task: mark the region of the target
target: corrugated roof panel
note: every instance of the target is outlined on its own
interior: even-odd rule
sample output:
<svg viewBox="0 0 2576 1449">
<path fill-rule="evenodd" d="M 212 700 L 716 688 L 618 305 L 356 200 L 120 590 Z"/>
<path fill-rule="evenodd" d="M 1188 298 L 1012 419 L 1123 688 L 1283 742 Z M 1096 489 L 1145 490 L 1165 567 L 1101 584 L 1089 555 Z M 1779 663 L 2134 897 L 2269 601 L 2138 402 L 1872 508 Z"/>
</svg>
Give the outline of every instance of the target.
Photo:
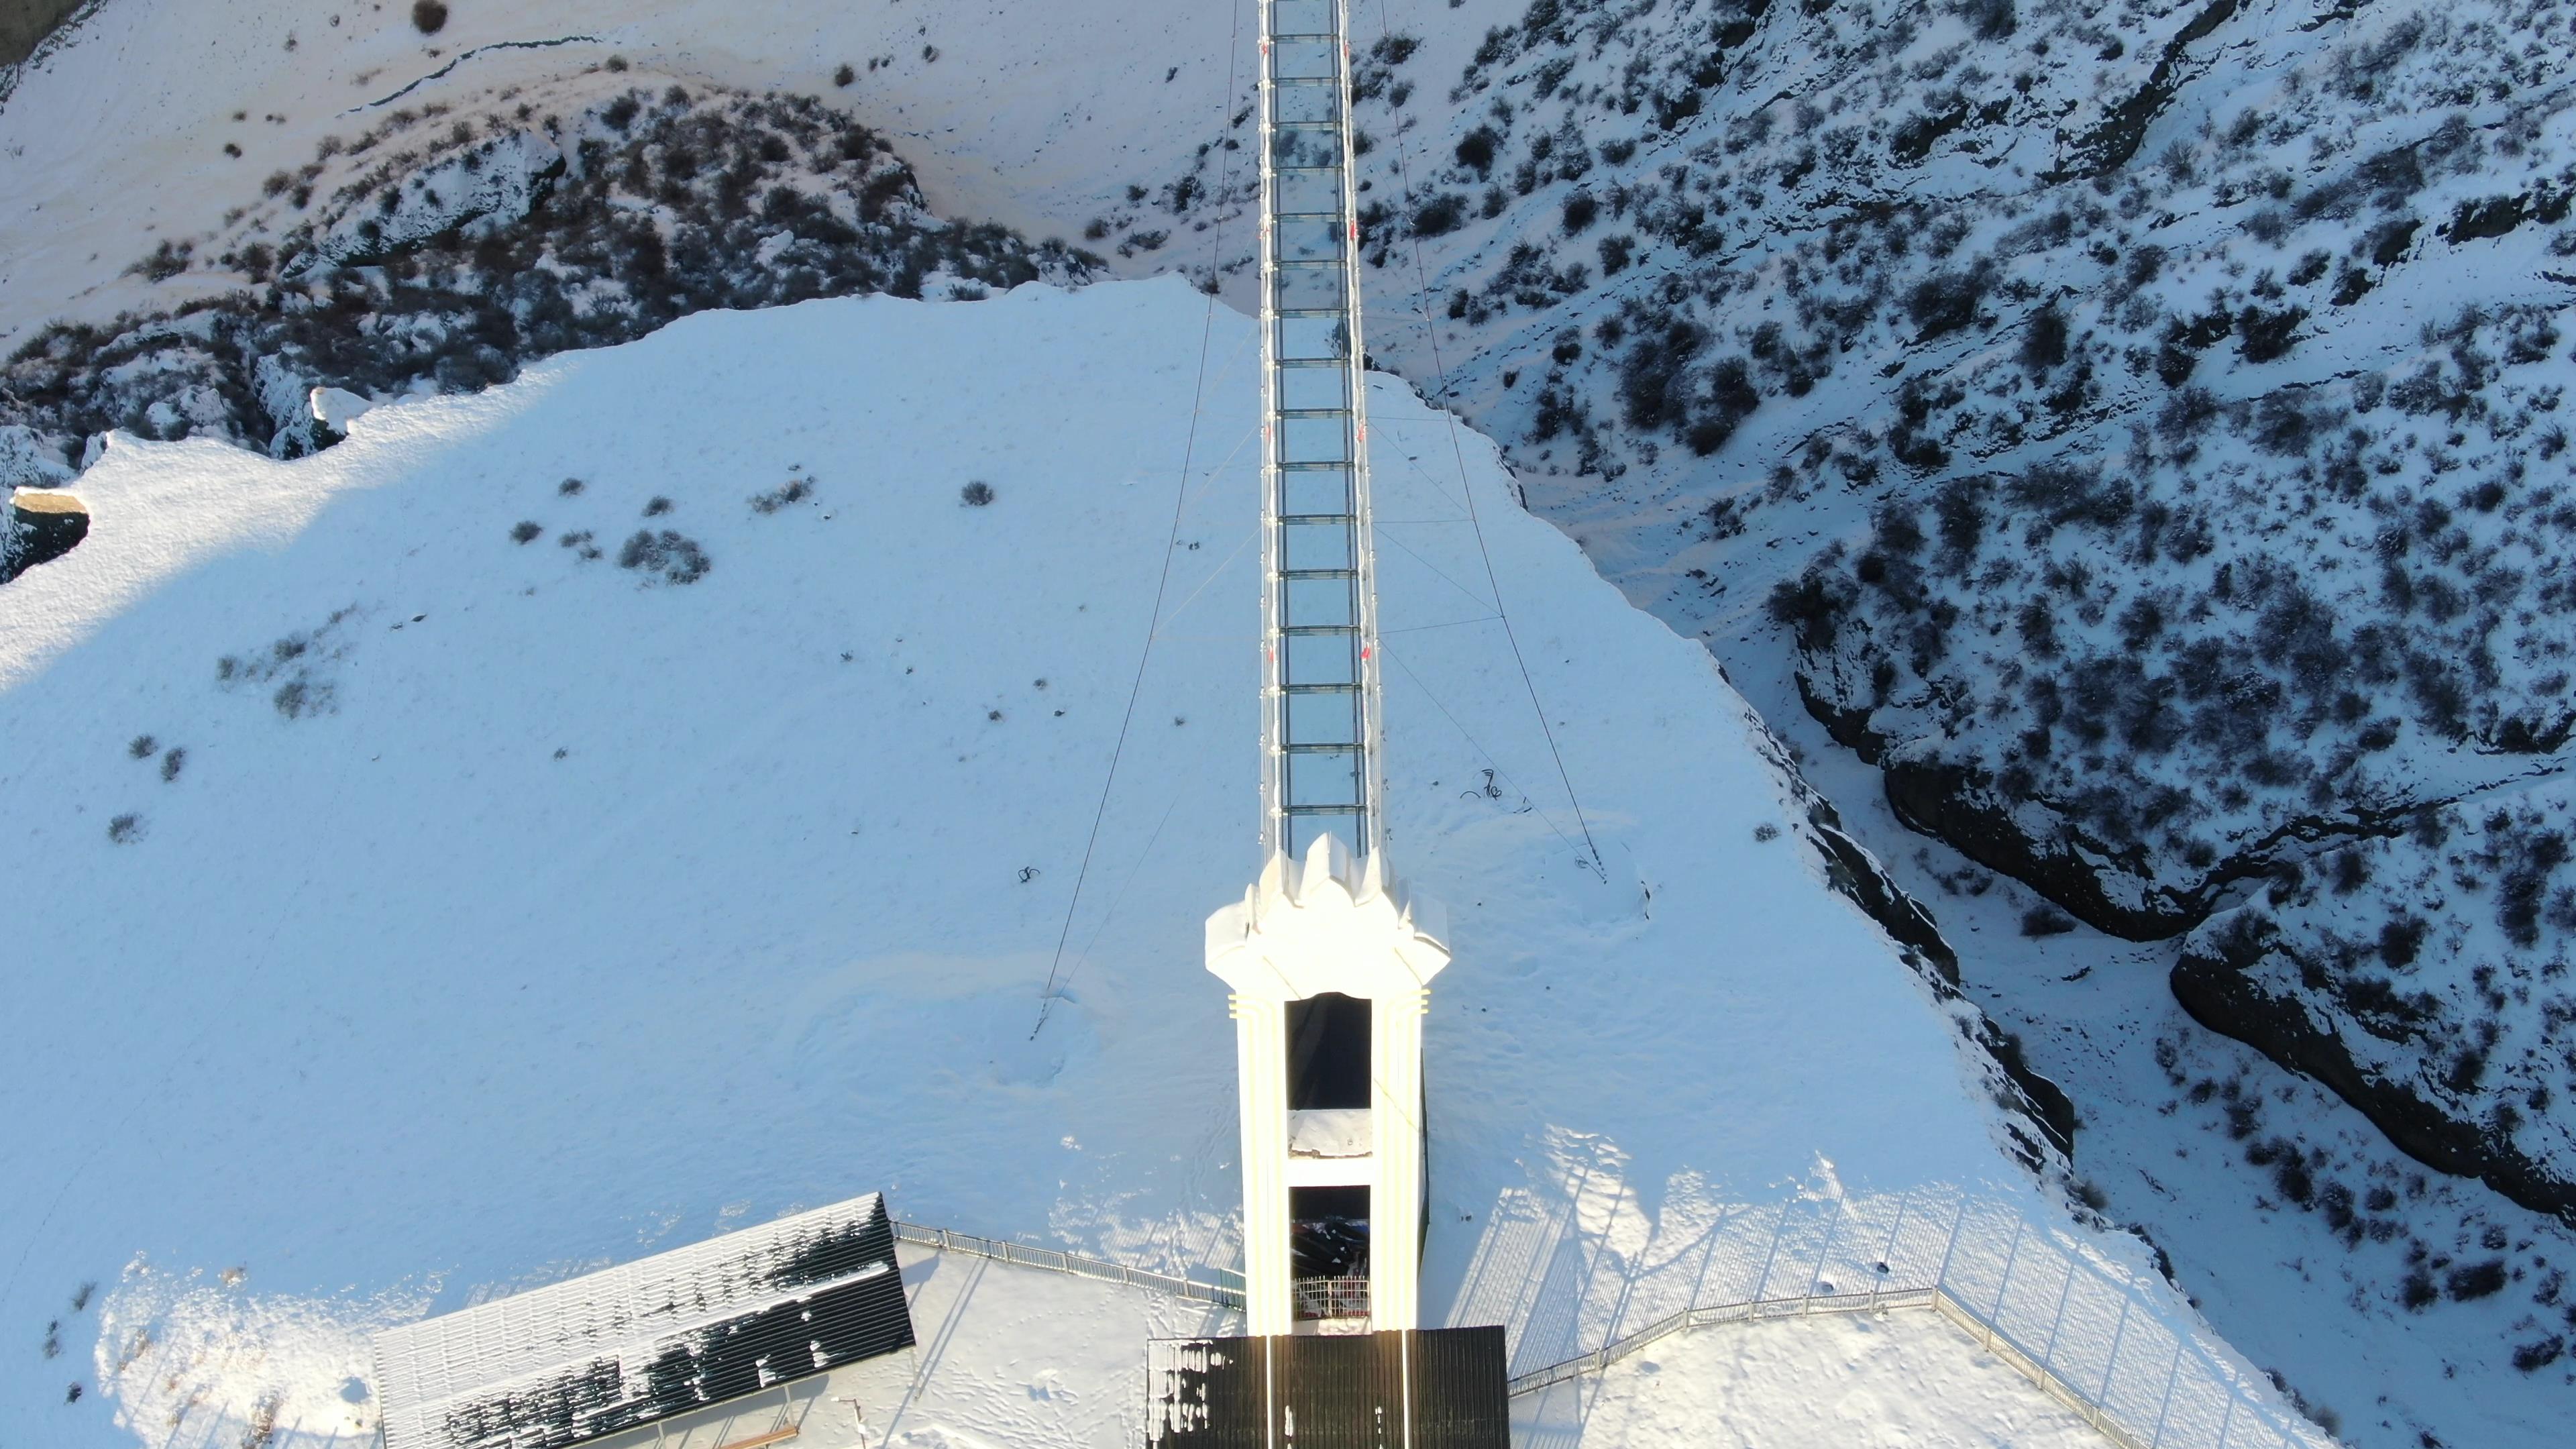
<svg viewBox="0 0 2576 1449">
<path fill-rule="evenodd" d="M 1441 1449 L 1510 1449 L 1505 1337 L 1500 1326 L 1350 1335 L 1308 1335 L 1153 1341 L 1148 1347 L 1147 1449 Z"/>
<path fill-rule="evenodd" d="M 870 1195 L 379 1334 L 372 1340 L 386 1449 L 557 1449 L 914 1344 L 891 1228 L 881 1197 Z"/>
</svg>

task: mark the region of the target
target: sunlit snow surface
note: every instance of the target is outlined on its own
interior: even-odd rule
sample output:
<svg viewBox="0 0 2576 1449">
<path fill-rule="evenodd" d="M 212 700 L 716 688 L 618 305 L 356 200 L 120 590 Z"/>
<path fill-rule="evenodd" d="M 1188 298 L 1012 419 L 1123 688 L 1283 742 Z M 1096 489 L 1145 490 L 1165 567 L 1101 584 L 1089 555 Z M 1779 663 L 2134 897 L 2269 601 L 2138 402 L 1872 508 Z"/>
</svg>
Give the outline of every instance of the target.
<svg viewBox="0 0 2576 1449">
<path fill-rule="evenodd" d="M 26 1346 L 0 1369 L 0 1441 L 79 1446 L 231 1439 L 268 1395 L 295 1443 L 369 1423 L 359 1371 L 365 1329 L 881 1186 L 901 1217 L 1172 1267 L 1232 1261 L 1234 1058 L 1222 989 L 1201 967 L 1201 921 L 1254 871 L 1254 326 L 1171 280 L 936 305 L 877 298 L 690 318 L 635 345 L 556 359 L 487 394 L 376 408 L 331 452 L 283 465 L 209 443 L 115 444 L 81 483 L 96 520 L 85 544 L 0 591 L 0 814 L 8 845 L 11 1051 L 0 1055 L 0 1322 Z M 1745 1204 L 1954 1184 L 2050 1213 L 2005 1157 L 1948 1021 L 1873 926 L 1822 885 L 1789 820 L 1744 708 L 1701 650 L 1626 605 L 1557 533 L 1517 510 L 1491 448 L 1382 379 L 1374 392 L 1395 862 L 1450 909 L 1457 960 L 1431 1007 L 1428 1315 L 1459 1306 L 1498 1206 L 1557 1235 L 1524 1251 L 1531 1301 L 1580 1301 L 1623 1272 L 1621 1249 Z M 995 1383 L 1092 1396 L 1070 1438 L 1120 1443 L 1146 1331 L 1195 1331 L 1196 1316 L 1122 1301 L 1058 1318 L 995 1268 L 956 1341 L 996 1345 L 923 1401 L 915 1431 L 1017 1440 Z M 1523 647 L 1607 868 L 1597 880 L 1500 630 L 1460 490 L 1461 455 Z M 1177 498 L 1181 505 L 1156 637 L 1043 1030 L 1031 1037 L 1145 634 Z"/>
</svg>

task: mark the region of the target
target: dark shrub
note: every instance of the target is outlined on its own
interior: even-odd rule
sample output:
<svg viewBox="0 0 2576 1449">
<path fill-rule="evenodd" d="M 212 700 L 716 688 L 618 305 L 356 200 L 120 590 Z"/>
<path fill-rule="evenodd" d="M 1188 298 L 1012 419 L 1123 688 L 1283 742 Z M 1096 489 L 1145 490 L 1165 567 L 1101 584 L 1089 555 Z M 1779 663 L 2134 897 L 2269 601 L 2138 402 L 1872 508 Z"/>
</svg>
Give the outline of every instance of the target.
<svg viewBox="0 0 2576 1449">
<path fill-rule="evenodd" d="M 2020 923 L 2022 935 L 2031 938 L 2044 938 L 2073 932 L 2076 924 L 2071 918 L 2051 907 L 2039 906 L 2024 913 Z"/>
<path fill-rule="evenodd" d="M 1576 192 L 1568 197 L 1564 205 L 1562 219 L 1563 229 L 1569 235 L 1579 234 L 1590 226 L 1598 213 L 1598 200 L 1588 192 Z"/>
<path fill-rule="evenodd" d="M 755 512 L 765 515 L 772 514 L 789 505 L 811 496 L 813 489 L 810 479 L 795 476 L 778 488 L 752 497 L 750 503 Z M 658 499 L 665 509 L 669 506 L 667 499 Z M 648 507 L 648 515 L 661 510 Z"/>
<path fill-rule="evenodd" d="M 690 584 L 703 577 L 711 568 L 711 561 L 697 543 L 674 531 L 664 530 L 657 534 L 640 530 L 622 546 L 618 559 L 620 567 L 650 573 L 659 572 L 673 584 Z"/>
<path fill-rule="evenodd" d="M 1465 199 L 1458 194 L 1444 193 L 1428 198 L 1415 209 L 1411 223 L 1413 234 L 1419 237 L 1434 237 L 1447 234 L 1457 229 L 1465 218 Z"/>
<path fill-rule="evenodd" d="M 1907 293 L 1905 305 L 1908 315 L 1918 329 L 1918 341 L 1929 341 L 1974 323 L 1992 277 L 1991 264 L 1982 264 L 1969 270 L 1944 272 L 1925 279 Z"/>
<path fill-rule="evenodd" d="M 2067 357 L 2068 324 L 2062 311 L 2053 302 L 2031 317 L 2021 351 L 2021 360 L 2024 366 L 2035 371 L 2043 371 L 2063 363 Z"/>
<path fill-rule="evenodd" d="M 2017 15 L 2014 0 L 1957 0 L 1949 8 L 1963 19 L 1977 38 L 1984 41 L 1997 41 L 2011 36 L 2017 28 Z"/>
<path fill-rule="evenodd" d="M 2296 342 L 2295 329 L 2308 315 L 2306 308 L 2293 307 L 2272 311 L 2250 305 L 2236 320 L 2242 354 L 2246 361 L 2254 363 L 2268 362 L 2286 354 Z"/>
<path fill-rule="evenodd" d="M 1675 395 L 1682 370 L 1707 345 L 1708 334 L 1695 324 L 1676 319 L 1658 331 L 1641 331 L 1622 359 L 1620 389 L 1624 415 L 1630 426 L 1647 430 L 1682 419 L 1683 399 Z"/>
<path fill-rule="evenodd" d="M 440 0 L 415 0 L 411 10 L 412 20 L 417 30 L 424 35 L 435 34 L 443 28 L 449 17 L 449 7 Z"/>
<path fill-rule="evenodd" d="M 2501 1291 L 2507 1280 L 2505 1264 L 2499 1259 L 2455 1268 L 2447 1276 L 2445 1288 L 2454 1301 L 2469 1301 L 2491 1296 Z"/>
<path fill-rule="evenodd" d="M 848 64 L 844 63 L 837 67 L 833 76 L 833 82 L 838 87 L 847 87 L 855 82 L 856 74 L 854 68 Z"/>
<path fill-rule="evenodd" d="M 968 482 L 961 490 L 961 500 L 966 506 L 981 507 L 989 505 L 995 499 L 995 493 L 988 483 L 980 480 Z"/>
<path fill-rule="evenodd" d="M 1794 582 L 1784 581 L 1775 587 L 1766 600 L 1766 612 L 1774 622 L 1791 629 L 1798 647 L 1812 652 L 1831 647 L 1841 618 L 1853 601 L 1845 586 L 1829 579 L 1822 569 L 1812 569 Z"/>
<path fill-rule="evenodd" d="M 1480 126 L 1459 141 L 1456 147 L 1456 158 L 1461 165 L 1473 168 L 1481 179 L 1489 174 L 1496 155 L 1497 145 L 1502 138 L 1489 127 Z"/>
<path fill-rule="evenodd" d="M 539 537 L 543 531 L 542 526 L 534 521 L 522 520 L 511 529 L 510 536 L 514 542 L 524 545 Z"/>
</svg>

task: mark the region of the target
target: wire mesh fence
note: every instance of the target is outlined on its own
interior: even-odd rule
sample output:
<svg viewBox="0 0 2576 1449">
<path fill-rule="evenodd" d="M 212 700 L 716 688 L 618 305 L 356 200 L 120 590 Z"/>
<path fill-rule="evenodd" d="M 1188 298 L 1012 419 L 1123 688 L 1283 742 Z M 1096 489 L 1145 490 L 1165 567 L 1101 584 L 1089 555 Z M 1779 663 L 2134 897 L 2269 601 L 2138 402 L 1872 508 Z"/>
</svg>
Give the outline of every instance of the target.
<svg viewBox="0 0 2576 1449">
<path fill-rule="evenodd" d="M 2176 1293 L 2152 1280 L 2140 1281 L 2071 1240 L 2031 1225 L 2016 1205 L 1943 1191 L 1772 1205 L 1731 1214 L 1694 1243 L 1696 1263 L 1672 1253 L 1619 1284 L 1614 1310 L 1591 1316 L 1605 1339 L 1601 1348 L 1516 1372 L 1509 1385 L 1517 1397 L 1598 1372 L 1673 1333 L 1704 1326 L 1820 1314 L 1920 1308 L 1939 1311 L 2125 1449 L 2328 1449 L 2336 1442 L 2326 1431 L 2287 1409 L 2267 1382 L 2236 1367 L 2217 1345 L 2192 1329 Z M 1686 1306 L 1673 1307 L 1676 1269 L 1687 1276 Z"/>
<path fill-rule="evenodd" d="M 1559 1282 L 1544 1261 L 1531 1261 L 1538 1289 L 1512 1313 L 1516 1364 L 1541 1360 L 1511 1376 L 1515 1398 L 1595 1374 L 1678 1331 L 1826 1314 L 1926 1309 L 1942 1314 L 2124 1449 L 2334 1449 L 2333 1436 L 2289 1409 L 2267 1381 L 2244 1370 L 2194 1325 L 2178 1294 L 2156 1280 L 2139 1278 L 2060 1233 L 2031 1225 L 2020 1204 L 1931 1188 L 1904 1194 L 1750 1206 L 1730 1212 L 1687 1241 L 1638 1257 L 1621 1272 L 1573 1284 Z M 1243 1307 L 1241 1275 L 1221 1268 L 1186 1277 L 915 1224 L 895 1224 L 899 1241 L 1133 1286 L 1236 1309 Z M 1598 1334 L 1600 1348 L 1544 1362 L 1551 1343 Z"/>
</svg>

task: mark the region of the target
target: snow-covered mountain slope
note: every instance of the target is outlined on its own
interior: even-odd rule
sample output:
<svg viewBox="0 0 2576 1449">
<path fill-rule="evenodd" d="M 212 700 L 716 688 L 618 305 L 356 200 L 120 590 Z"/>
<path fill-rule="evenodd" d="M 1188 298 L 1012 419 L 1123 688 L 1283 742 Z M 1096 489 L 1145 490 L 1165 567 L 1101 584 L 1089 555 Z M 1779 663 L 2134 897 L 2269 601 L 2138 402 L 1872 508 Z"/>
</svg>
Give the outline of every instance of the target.
<svg viewBox="0 0 2576 1449">
<path fill-rule="evenodd" d="M 2108 929 L 2161 936 L 2191 928 L 2248 877 L 2297 870 L 2322 842 L 2393 833 L 2407 812 L 2509 783 L 2562 738 L 2556 495 L 2525 458 L 2552 465 L 2564 161 L 2553 7 L 2479 6 L 2436 14 L 2218 3 L 2101 15 L 1993 2 L 1912 10 L 1542 0 L 1511 19 L 1389 0 L 1360 75 L 1383 356 L 1416 377 L 1453 369 L 1457 397 L 1531 464 L 1533 494 L 1631 594 L 1755 674 L 1794 647 L 1802 698 L 1887 771 L 1904 818 Z M 1233 144 L 1250 60 L 1237 17 L 1202 8 L 1136 16 L 1113 36 L 1064 14 L 1005 11 L 943 48 L 931 15 L 862 17 L 727 27 L 720 47 L 689 7 L 624 18 L 570 3 L 507 16 L 464 10 L 434 37 L 379 11 L 306 41 L 285 17 L 219 18 L 136 1 L 102 10 L 24 76 L 0 122 L 33 197 L 0 307 L 0 328 L 217 288 L 266 247 L 244 185 L 98 187 L 100 168 L 147 166 L 242 92 L 275 100 L 248 161 L 282 160 L 288 195 L 372 109 L 334 96 L 492 110 L 535 88 L 615 84 L 609 58 L 669 76 L 822 88 L 904 139 L 967 212 L 1070 229 L 1132 268 L 1180 261 L 1243 290 L 1245 166 Z M 2565 1198 L 2567 1175 L 2468 1114 L 2438 1106 L 2467 1161 L 2535 1206 Z M 107 282 L 71 249 L 165 205 L 175 212 L 140 275 Z M 2411 1074 L 2440 1076 L 2470 1018 L 2449 1018 L 2408 1047 Z M 2211 1020 L 2330 1075 L 2257 1015 Z M 218 77 L 174 61 L 202 38 L 239 62 Z M 1435 312 L 1452 368 L 1435 368 L 1430 334 L 1386 319 Z M 171 432 L 194 417 L 183 397 L 138 421 Z M 2401 1136 L 2402 1103 L 2354 1092 Z M 2331 991 L 2301 1009 L 2361 1026 Z M 488 374 L 479 330 L 455 369 Z M 980 105 L 974 125 L 923 124 Z"/>
<path fill-rule="evenodd" d="M 2149 4 L 2110 13 L 2056 5 L 1545 4 L 1507 9 L 1361 0 L 1391 40 L 1366 56 L 1364 178 L 1378 201 L 1372 351 L 1410 377 L 1454 376 L 1456 404 L 1508 445 L 1528 492 L 1637 603 L 1707 643 L 1964 949 L 1966 977 L 2069 1085 L 2113 1159 L 2208 1200 L 2180 1204 L 2131 1173 L 2099 1173 L 2114 1215 L 2229 1252 L 2177 1257 L 2229 1331 L 2306 1384 L 2349 1357 L 2403 1381 L 2426 1433 L 2511 1443 L 2521 1350 L 2558 1332 L 2542 1268 L 2517 1290 L 2511 1337 L 2450 1339 L 2460 1303 L 2409 1316 L 2420 1263 L 2362 1252 L 2344 1262 L 2359 1313 L 2322 1335 L 2306 1254 L 2344 1252 L 2321 1204 L 2270 1196 L 2279 1155 L 2176 1178 L 2156 1161 L 2191 1148 L 2149 1044 L 2171 1034 L 2195 1086 L 2265 1078 L 2181 1022 L 2161 985 L 2180 948 L 2136 951 L 2088 932 L 2021 940 L 2017 919 L 2055 929 L 2056 907 L 2025 894 L 1939 899 L 1944 882 L 1992 879 L 1946 849 L 1915 863 L 1904 825 L 1929 826 L 2086 910 L 2129 892 L 2221 911 L 2260 891 L 2287 954 L 2250 967 L 2212 1022 L 2331 1078 L 2337 1057 L 2300 1044 L 2366 1036 L 2381 984 L 2426 1014 L 2371 1057 L 2495 1173 L 2566 1110 L 2548 1044 L 2549 956 L 2512 943 L 2503 863 L 2437 900 L 2401 892 L 2432 861 L 2391 862 L 2350 895 L 2309 836 L 2353 826 L 2364 791 L 2314 804 L 2318 780 L 2388 784 L 2403 804 L 2486 791 L 2435 819 L 2458 851 L 2500 805 L 2546 817 L 2555 787 L 2510 782 L 2551 734 L 2547 664 L 2555 545 L 2548 410 L 2563 363 L 2515 358 L 2556 322 L 2565 21 L 2554 5 Z M 388 9 L 327 27 L 299 10 L 111 0 L 0 109 L 0 181 L 41 205 L 0 217 L 0 332 L 238 286 L 212 245 L 258 177 L 312 165 L 324 139 L 406 106 L 508 113 L 502 97 L 630 58 L 639 78 L 816 93 L 895 138 L 936 207 L 1099 249 L 1115 268 L 1211 271 L 1246 302 L 1243 156 L 1226 148 L 1251 67 L 1242 6 L 769 8 L 461 5 L 433 38 Z M 2138 783 L 2105 798 L 2055 720 L 2016 834 L 1967 831 L 1956 794 L 1890 816 L 1875 772 L 1834 770 L 1801 692 L 1907 755 L 2000 774 L 2049 710 L 2041 679 L 2107 730 L 2099 758 Z M 2262 727 L 2263 749 L 2132 747 L 2117 727 L 2181 675 L 2157 650 L 2242 665 L 2243 694 L 2200 703 L 2212 729 Z M 2069 800 L 2155 805 L 2177 790 L 2205 817 L 2191 829 L 2045 870 Z M 2535 1258 L 2555 1253 L 2550 1225 L 2437 1180 L 2407 1239 L 2428 1263 L 2499 1224 Z M 1840 559 L 1815 577 L 1852 657 L 1806 655 L 1764 602 L 1839 542 Z M 2302 694 L 2305 662 L 2364 646 L 2363 627 L 2412 651 L 2343 721 L 2344 691 Z M 2349 1116 L 2275 1103 L 2254 1152 L 2283 1132 L 2311 1155 L 2373 1156 Z M 2345 944 L 2421 918 L 2464 946 L 2398 974 Z M 1983 510 L 1981 581 L 1943 577 L 1943 511 Z M 190 266 L 158 282 L 121 272 L 168 236 L 194 244 Z M 2445 669 L 2469 680 L 2460 718 L 2495 735 L 2442 746 Z M 1950 611 L 2008 627 L 1915 663 Z M 1908 512 L 1927 541 L 1910 573 L 1874 542 Z M 2265 621 L 2295 595 L 2320 604 L 2326 644 Z M 2104 987 L 2115 969 L 2152 975 L 2152 1009 Z M 2131 659 L 2123 626 L 2143 599 L 2161 630 Z M 2194 841 L 2265 872 L 2230 888 Z M 2353 1094 L 2403 1135 L 2403 1094 Z M 2522 1120 L 2497 1130 L 2491 1083 L 2507 1081 Z M 2024 645 L 2021 621 L 2044 614 L 2057 656 Z M 2353 462 L 2395 468 L 2343 501 Z M 2445 1097 L 2469 1047 L 2487 1075 Z M 2375 556 L 2404 543 L 2402 593 Z M 2541 869 L 2541 941 L 2560 940 Z M 2290 963 L 2334 960 L 2321 988 Z"/>
<path fill-rule="evenodd" d="M 334 137 L 343 147 L 397 114 L 442 106 L 477 122 L 563 89 L 632 79 L 819 97 L 893 138 L 903 156 L 929 159 L 923 182 L 938 215 L 992 220 L 1035 236 L 1070 235 L 1109 180 L 1155 178 L 1188 157 L 1207 114 L 1223 103 L 1229 8 L 1161 0 L 1090 9 L 1007 0 L 966 9 L 929 4 L 744 6 L 703 0 L 640 7 L 601 0 L 550 0 L 528 5 L 450 2 L 444 26 L 424 36 L 400 3 L 317 9 L 269 0 L 210 7 L 177 0 L 104 0 L 15 74 L 0 68 L 0 191 L 14 202 L 0 217 L 0 345 L 13 348 L 49 320 L 93 323 L 239 287 L 248 273 L 220 261 L 218 239 L 259 203 L 268 178 L 283 172 L 289 195 Z M 167 243 L 191 248 L 186 269 L 159 279 L 126 269 Z"/>
<path fill-rule="evenodd" d="M 114 427 L 159 440 L 208 435 L 289 458 L 333 443 L 352 408 L 407 393 L 467 391 L 506 379 L 533 357 L 629 339 L 704 307 L 752 308 L 835 294 L 970 295 L 1035 279 L 1083 280 L 1094 265 L 1057 242 L 1034 247 L 1002 228 L 934 218 L 888 139 L 811 100 L 652 83 L 615 58 L 552 83 L 513 87 L 514 106 L 460 115 L 441 102 L 393 111 L 350 138 L 326 137 L 305 167 L 276 173 L 212 235 L 163 242 L 139 265 L 145 278 L 195 296 L 97 324 L 51 321 L 0 365 L 0 482 L 45 482 L 88 454 L 87 441 Z M 240 285 L 209 296 L 189 283 L 198 253 Z M 317 386 L 347 397 L 335 416 L 318 414 L 311 400 Z"/>
<path fill-rule="evenodd" d="M 505 387 L 371 410 L 327 453 L 282 463 L 211 441 L 114 441 L 80 482 L 95 519 L 84 546 L 0 589 L 0 811 L 22 869 L 9 890 L 12 1014 L 0 1313 L 62 1349 L 6 1368 L 6 1436 L 63 1445 L 160 1442 L 185 1401 L 119 1376 L 163 1311 L 279 1336 L 274 1383 L 212 1384 L 208 1415 L 277 1387 L 327 1407 L 356 1327 L 876 1185 L 908 1216 L 1185 1268 L 1230 1256 L 1233 1108 L 1222 990 L 1200 967 L 1200 923 L 1253 869 L 1253 328 L 1173 280 L 938 305 L 878 298 L 689 317 L 638 343 L 550 360 Z M 1740 1205 L 1958 1183 L 2065 1222 L 2020 1165 L 1962 1020 L 1824 876 L 1760 726 L 1705 657 L 1600 584 L 1568 541 L 1516 509 L 1493 449 L 1384 379 L 1375 389 L 1396 861 L 1449 908 L 1457 953 L 1429 1022 L 1433 1182 L 1426 1283 L 1434 1311 L 1498 1286 L 1484 1243 L 1503 1204 L 1608 1199 L 1674 1229 Z M 1462 486 L 1475 489 L 1486 543 L 1584 811 L 1577 821 L 1495 619 Z M 1149 625 L 1153 645 L 1063 959 L 1054 956 Z M 2093 1236 L 2089 1251 L 2143 1269 L 2135 1240 Z M 1042 1375 L 1057 1354 L 1022 1342 L 1011 1375 Z M 1587 821 L 1608 879 L 1584 867 Z"/>
<path fill-rule="evenodd" d="M 1803 702 L 1885 772 L 1902 817 L 2110 931 L 2156 937 L 2190 929 L 2246 878 L 2300 872 L 2324 845 L 2402 832 L 2411 815 L 2543 771 L 2565 734 L 2560 435 L 2568 151 L 2560 19 L 2549 6 L 2308 15 L 2227 0 L 2161 15 L 1982 5 L 1866 17 L 1832 7 L 1656 11 L 1544 0 L 1461 56 L 1458 26 L 1384 54 L 1380 194 L 1397 189 L 1375 233 L 1392 300 L 1428 284 L 1468 406 L 1533 465 L 1532 496 L 1637 598 L 1727 648 L 1747 623 L 1797 649 Z M 2430 1102 L 2459 1148 L 2441 1157 L 2544 1209 L 2571 1202 L 2567 1170 L 2468 1107 Z M 2409 1076 L 2442 1076 L 2477 1016 L 2448 1012 L 2400 1046 Z M 2332 1080 L 2352 1081 L 2218 994 L 2203 1017 Z M 1377 349 L 1419 375 L 1432 361 L 1417 329 L 1380 327 Z M 1447 86 L 1447 110 L 1408 139 L 1398 96 Z M 2305 1011 L 2366 1030 L 2340 991 L 2310 991 Z M 2394 1128 L 2405 1110 L 2383 1093 L 2353 1092 Z M 2547 993 L 2516 1009 L 2535 1040 Z M 2549 861 L 2523 887 L 2550 896 Z"/>
</svg>

